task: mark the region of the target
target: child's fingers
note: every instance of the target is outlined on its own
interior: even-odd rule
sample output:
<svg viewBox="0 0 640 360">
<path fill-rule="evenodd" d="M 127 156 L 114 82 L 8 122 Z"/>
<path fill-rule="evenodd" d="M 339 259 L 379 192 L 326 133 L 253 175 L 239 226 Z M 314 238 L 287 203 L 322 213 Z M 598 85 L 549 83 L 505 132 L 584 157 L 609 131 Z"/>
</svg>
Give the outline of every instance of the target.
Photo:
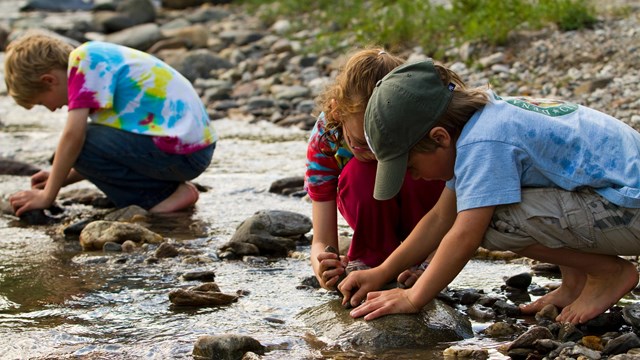
<svg viewBox="0 0 640 360">
<path fill-rule="evenodd" d="M 328 288 L 332 289 L 335 288 L 339 278 L 339 276 L 334 276 L 325 281 L 325 287 Z"/>
</svg>

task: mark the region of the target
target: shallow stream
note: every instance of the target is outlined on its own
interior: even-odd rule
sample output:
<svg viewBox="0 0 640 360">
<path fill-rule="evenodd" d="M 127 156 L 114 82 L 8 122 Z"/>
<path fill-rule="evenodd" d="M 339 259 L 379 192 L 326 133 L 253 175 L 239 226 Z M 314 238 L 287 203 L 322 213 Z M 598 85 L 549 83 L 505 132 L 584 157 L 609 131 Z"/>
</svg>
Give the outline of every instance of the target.
<svg viewBox="0 0 640 360">
<path fill-rule="evenodd" d="M 266 354 L 265 359 L 299 359 L 360 358 L 361 354 L 339 354 L 319 350 L 311 331 L 296 321 L 295 316 L 303 310 L 333 299 L 335 295 L 322 290 L 297 289 L 303 279 L 312 275 L 308 246 L 299 246 L 299 256 L 257 264 L 218 260 L 215 254 L 217 248 L 228 240 L 239 223 L 260 209 L 290 210 L 310 216 L 311 204 L 303 199 L 272 194 L 266 190 L 273 181 L 286 177 L 303 175 L 307 133 L 298 129 L 277 127 L 268 123 L 251 124 L 241 120 L 222 119 L 214 122 L 221 136 L 211 167 L 195 181 L 211 189 L 203 193 L 193 213 L 156 218 L 151 224 L 153 229 L 191 249 L 198 250 L 210 263 L 182 263 L 183 257 L 162 260 L 154 265 L 143 262 L 141 256 L 82 251 L 77 242 L 67 240 L 47 227 L 23 227 L 14 216 L 0 215 L 0 359 L 50 358 L 150 359 L 191 358 L 191 352 L 197 336 L 229 333 L 248 335 L 277 349 Z M 51 114 L 44 109 L 22 110 L 6 97 L 0 97 L 1 126 L 0 131 L 0 155 L 43 167 L 53 151 L 65 118 L 64 109 Z M 228 294 L 242 289 L 250 293 L 229 306 L 186 310 L 177 310 L 171 307 L 168 297 L 169 290 L 190 285 L 179 277 L 183 272 L 214 269 L 220 289 Z M 472 261 L 451 285 L 456 288 L 473 287 L 489 291 L 503 284 L 503 276 L 529 271 L 529 266 L 496 262 Z M 0 193 L 2 197 L 29 186 L 28 177 L 2 175 L 0 179 Z M 387 357 L 410 360 L 416 353 L 395 351 Z M 447 343 L 442 348 L 426 350 L 430 358 L 439 358 Z M 493 347 L 499 345 L 477 338 L 469 341 Z M 87 182 L 74 184 L 73 188 L 93 187 Z M 477 332 L 487 325 L 475 323 L 474 328 Z M 342 219 L 340 231 L 350 231 Z M 504 358 L 495 351 L 491 358 Z"/>
</svg>

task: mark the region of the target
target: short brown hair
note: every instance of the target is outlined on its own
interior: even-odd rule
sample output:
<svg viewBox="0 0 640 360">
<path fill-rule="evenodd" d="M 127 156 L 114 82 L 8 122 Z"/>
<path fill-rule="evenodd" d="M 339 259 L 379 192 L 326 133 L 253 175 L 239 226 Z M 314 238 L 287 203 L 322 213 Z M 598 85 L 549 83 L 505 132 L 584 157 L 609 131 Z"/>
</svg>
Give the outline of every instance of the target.
<svg viewBox="0 0 640 360">
<path fill-rule="evenodd" d="M 442 127 L 447 130 L 451 137 L 455 139 L 459 136 L 464 126 L 475 112 L 481 108 L 489 102 L 489 96 L 487 92 L 487 87 L 467 88 L 465 84 L 455 72 L 440 64 L 435 64 L 434 67 L 439 74 L 443 84 L 454 84 L 455 86 L 452 97 L 447 109 L 433 127 Z M 435 150 L 439 146 L 436 142 L 428 136 L 430 131 L 410 150 L 420 152 L 430 152 Z"/>
<path fill-rule="evenodd" d="M 49 86 L 41 81 L 41 76 L 55 69 L 67 70 L 69 55 L 74 47 L 62 40 L 39 32 L 30 32 L 8 44 L 6 50 L 4 63 L 5 81 L 9 95 L 22 107 L 29 109 L 34 106 L 33 99 L 40 94 L 49 90 Z"/>
</svg>

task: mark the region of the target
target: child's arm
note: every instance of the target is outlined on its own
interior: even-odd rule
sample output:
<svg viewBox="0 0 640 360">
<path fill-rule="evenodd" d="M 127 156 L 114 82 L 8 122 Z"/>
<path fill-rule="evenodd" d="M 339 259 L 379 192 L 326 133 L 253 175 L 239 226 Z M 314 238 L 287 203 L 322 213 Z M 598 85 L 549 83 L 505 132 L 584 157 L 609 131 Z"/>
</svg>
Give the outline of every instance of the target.
<svg viewBox="0 0 640 360">
<path fill-rule="evenodd" d="M 84 143 L 87 124 L 87 119 L 89 112 L 88 108 L 69 110 L 67 121 L 59 141 L 56 151 L 51 172 L 43 190 L 35 189 L 19 192 L 11 196 L 10 201 L 13 208 L 17 216 L 19 216 L 26 211 L 34 209 L 43 209 L 49 207 L 54 201 L 60 189 L 64 184 L 81 150 Z"/>
<path fill-rule="evenodd" d="M 326 246 L 331 246 L 339 250 L 337 230 L 337 209 L 336 200 L 319 202 L 317 201 L 312 201 L 313 240 L 311 248 L 311 261 L 314 272 L 322 287 L 328 289 L 333 289 L 338 281 L 340 275 L 344 274 L 345 270 L 344 265 L 337 259 L 335 254 L 325 251 Z"/>
<path fill-rule="evenodd" d="M 456 217 L 456 199 L 455 194 L 452 190 L 445 188 L 436 204 L 420 221 L 401 245 L 379 266 L 375 268 L 353 272 L 342 282 L 339 288 L 344 296 L 344 303 L 350 300 L 352 306 L 358 306 L 365 298 L 368 292 L 377 290 L 404 270 L 428 257 L 438 246 L 443 237 L 451 227 Z"/>
<path fill-rule="evenodd" d="M 463 211 L 459 213 L 452 228 L 443 238 L 430 265 L 412 288 L 407 290 L 397 289 L 381 292 L 375 292 L 368 294 L 367 301 L 351 312 L 351 316 L 358 317 L 365 315 L 365 320 L 371 320 L 381 316 L 396 313 L 409 313 L 416 312 L 435 298 L 440 291 L 444 288 L 455 278 L 475 252 L 480 245 L 493 214 L 495 207 L 487 207 Z"/>
<path fill-rule="evenodd" d="M 31 189 L 44 189 L 48 180 L 50 176 L 50 172 L 48 171 L 42 170 L 31 176 Z M 73 169 L 71 169 L 63 185 L 66 186 L 85 179 L 84 177 Z"/>
</svg>

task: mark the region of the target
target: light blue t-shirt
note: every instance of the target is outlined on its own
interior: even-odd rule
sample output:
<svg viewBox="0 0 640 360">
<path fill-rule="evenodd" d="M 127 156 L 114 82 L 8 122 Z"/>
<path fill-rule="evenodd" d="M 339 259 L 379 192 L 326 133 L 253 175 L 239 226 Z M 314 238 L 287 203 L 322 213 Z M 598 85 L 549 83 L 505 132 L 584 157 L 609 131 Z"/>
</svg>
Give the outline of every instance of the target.
<svg viewBox="0 0 640 360">
<path fill-rule="evenodd" d="M 608 115 L 586 107 L 563 101 L 522 97 L 500 97 L 490 92 L 491 102 L 473 116 L 465 126 L 456 143 L 457 152 L 453 179 L 447 181 L 447 186 L 456 192 L 458 211 L 487 206 L 521 202 L 521 187 L 554 187 L 571 191 L 584 187 L 594 188 L 598 193 L 613 203 L 623 207 L 640 208 L 640 134 L 628 125 Z"/>
</svg>

